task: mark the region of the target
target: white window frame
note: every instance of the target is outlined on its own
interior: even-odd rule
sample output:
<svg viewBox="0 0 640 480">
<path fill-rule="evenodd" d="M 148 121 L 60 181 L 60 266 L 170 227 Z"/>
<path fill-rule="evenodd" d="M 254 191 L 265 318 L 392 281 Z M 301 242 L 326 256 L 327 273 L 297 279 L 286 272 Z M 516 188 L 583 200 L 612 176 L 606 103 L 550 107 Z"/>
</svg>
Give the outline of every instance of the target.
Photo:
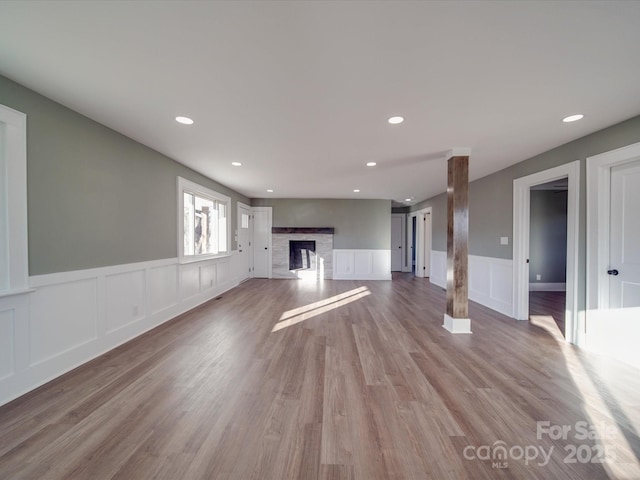
<svg viewBox="0 0 640 480">
<path fill-rule="evenodd" d="M 177 214 L 178 234 L 177 238 L 178 244 L 178 257 L 180 263 L 188 263 L 201 261 L 216 258 L 230 257 L 231 253 L 231 198 L 208 188 L 179 176 L 177 178 L 177 198 L 178 210 Z M 183 219 L 184 211 L 184 193 L 189 193 L 215 201 L 221 202 L 226 204 L 226 221 L 227 251 L 222 253 L 210 254 L 184 255 L 184 223 Z"/>
</svg>

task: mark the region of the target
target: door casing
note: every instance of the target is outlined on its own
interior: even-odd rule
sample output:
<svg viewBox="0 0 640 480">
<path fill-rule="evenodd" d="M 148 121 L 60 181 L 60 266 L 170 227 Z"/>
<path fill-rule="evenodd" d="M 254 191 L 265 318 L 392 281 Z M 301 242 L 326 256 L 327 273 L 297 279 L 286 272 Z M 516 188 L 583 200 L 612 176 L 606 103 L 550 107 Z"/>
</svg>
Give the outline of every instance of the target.
<svg viewBox="0 0 640 480">
<path fill-rule="evenodd" d="M 609 263 L 610 223 L 611 169 L 615 166 L 626 164 L 640 159 L 640 142 L 628 146 L 587 158 L 587 283 L 586 288 L 587 312 L 608 308 L 609 276 L 606 272 Z"/>
<path fill-rule="evenodd" d="M 240 274 L 240 281 L 253 277 L 253 249 L 252 245 L 253 241 L 252 226 L 252 211 L 251 207 L 240 202 L 237 202 L 237 231 L 238 255 L 247 254 L 248 271 Z M 246 244 L 241 245 L 241 231 L 242 233 L 241 221 L 242 213 L 245 213 L 249 215 L 249 228 L 247 234 Z M 244 252 L 239 252 L 241 248 Z"/>
<path fill-rule="evenodd" d="M 530 207 L 530 190 L 533 186 L 568 177 L 567 220 L 567 246 L 565 328 L 565 339 L 571 343 L 579 343 L 579 334 L 577 301 L 578 238 L 580 161 L 575 161 L 513 180 L 513 209 L 513 317 L 518 320 L 529 320 L 529 266 L 527 262 L 529 253 Z"/>
</svg>

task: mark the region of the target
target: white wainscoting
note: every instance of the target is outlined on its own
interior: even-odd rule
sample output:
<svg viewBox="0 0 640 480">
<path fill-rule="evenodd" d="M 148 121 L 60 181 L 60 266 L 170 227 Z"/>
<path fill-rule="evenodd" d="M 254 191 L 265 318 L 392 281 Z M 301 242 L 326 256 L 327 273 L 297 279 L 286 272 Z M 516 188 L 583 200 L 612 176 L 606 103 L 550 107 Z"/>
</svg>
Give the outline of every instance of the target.
<svg viewBox="0 0 640 480">
<path fill-rule="evenodd" d="M 179 264 L 178 259 L 169 259 L 29 277 L 31 292 L 0 297 L 0 405 L 15 398 L 206 301 L 238 285 L 238 253 L 233 251 L 231 256 L 199 262 Z"/>
<path fill-rule="evenodd" d="M 511 317 L 513 316 L 513 264 L 511 260 L 488 257 L 469 255 L 469 299 Z M 431 283 L 446 289 L 446 279 L 447 263 L 446 252 L 431 250 Z"/>
<path fill-rule="evenodd" d="M 390 250 L 367 250 L 361 249 L 357 250 L 337 249 L 333 249 L 333 279 L 340 280 L 352 279 L 353 280 L 391 280 L 391 254 Z"/>
</svg>

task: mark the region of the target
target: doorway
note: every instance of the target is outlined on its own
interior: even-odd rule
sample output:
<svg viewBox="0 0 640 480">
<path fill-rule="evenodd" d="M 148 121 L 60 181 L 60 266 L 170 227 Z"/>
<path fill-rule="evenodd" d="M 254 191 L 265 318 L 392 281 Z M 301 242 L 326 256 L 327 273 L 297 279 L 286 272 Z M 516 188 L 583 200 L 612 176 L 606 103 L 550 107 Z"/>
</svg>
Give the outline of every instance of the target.
<svg viewBox="0 0 640 480">
<path fill-rule="evenodd" d="M 238 262 L 239 282 L 243 282 L 251 277 L 252 265 L 252 252 L 251 243 L 252 233 L 251 210 L 249 206 L 238 202 L 238 220 L 237 224 Z"/>
<path fill-rule="evenodd" d="M 576 283 L 578 263 L 578 222 L 579 172 L 580 162 L 576 161 L 514 180 L 513 231 L 513 304 L 514 310 L 513 317 L 519 320 L 529 320 L 529 281 L 531 273 L 536 274 L 530 271 L 530 192 L 532 187 L 550 182 L 557 182 L 565 178 L 567 183 L 566 254 L 566 278 L 565 287 L 566 291 L 564 309 L 564 338 L 571 343 L 578 343 Z"/>
<path fill-rule="evenodd" d="M 546 328 L 560 333 L 564 339 L 565 333 L 566 275 L 567 241 L 567 212 L 568 178 L 564 177 L 555 181 L 543 183 L 530 187 L 529 269 L 529 318 L 535 317 L 537 322 L 544 323 Z"/>
<path fill-rule="evenodd" d="M 429 207 L 413 213 L 411 219 L 411 230 L 412 246 L 411 251 L 412 271 L 416 277 L 426 278 L 431 276 L 430 275 L 432 240 L 432 224 L 431 217 L 433 208 Z"/>
<path fill-rule="evenodd" d="M 587 158 L 587 302 L 585 326 L 585 347 L 619 359 L 640 367 L 640 352 L 637 347 L 640 335 L 640 245 L 637 240 L 640 235 L 640 218 L 637 211 L 640 200 L 640 143 Z"/>
</svg>

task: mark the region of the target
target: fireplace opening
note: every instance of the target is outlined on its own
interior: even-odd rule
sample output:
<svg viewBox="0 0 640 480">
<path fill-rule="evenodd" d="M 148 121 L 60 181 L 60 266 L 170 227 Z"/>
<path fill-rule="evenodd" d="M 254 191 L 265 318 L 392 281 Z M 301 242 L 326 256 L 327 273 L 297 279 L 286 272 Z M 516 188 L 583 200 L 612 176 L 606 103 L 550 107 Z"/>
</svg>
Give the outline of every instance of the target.
<svg viewBox="0 0 640 480">
<path fill-rule="evenodd" d="M 305 241 L 289 240 L 289 270 L 316 270 L 316 241 Z"/>
</svg>

